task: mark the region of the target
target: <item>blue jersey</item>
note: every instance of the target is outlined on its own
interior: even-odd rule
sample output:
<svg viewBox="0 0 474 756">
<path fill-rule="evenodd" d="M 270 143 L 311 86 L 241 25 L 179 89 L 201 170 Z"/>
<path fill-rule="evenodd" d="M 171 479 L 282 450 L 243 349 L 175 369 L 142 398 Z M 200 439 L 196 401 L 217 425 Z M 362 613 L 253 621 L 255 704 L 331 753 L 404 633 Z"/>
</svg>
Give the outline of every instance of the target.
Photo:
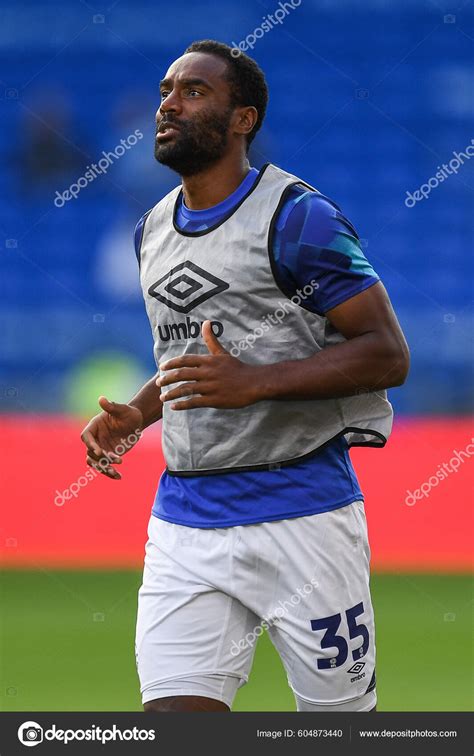
<svg viewBox="0 0 474 756">
<path fill-rule="evenodd" d="M 278 469 L 188 477 L 170 476 L 165 470 L 161 477 L 152 511 L 155 516 L 177 524 L 202 528 L 226 527 L 312 515 L 341 507 L 363 498 L 349 455 L 347 443 L 342 436 L 325 446 L 308 460 Z M 379 279 L 362 252 L 356 231 L 334 202 L 324 196 L 308 190 L 303 185 L 294 185 L 277 217 L 273 239 L 274 274 L 281 289 L 291 298 L 308 280 L 316 279 L 319 285 L 305 302 L 305 307 L 321 315 L 376 283 Z M 233 208 L 251 188 L 259 173 L 253 167 L 237 189 L 221 203 L 205 210 L 191 210 L 182 203 L 178 209 L 176 221 L 180 229 L 191 231 L 203 230 L 215 224 Z M 138 256 L 144 218 L 136 225 L 135 245 Z"/>
</svg>

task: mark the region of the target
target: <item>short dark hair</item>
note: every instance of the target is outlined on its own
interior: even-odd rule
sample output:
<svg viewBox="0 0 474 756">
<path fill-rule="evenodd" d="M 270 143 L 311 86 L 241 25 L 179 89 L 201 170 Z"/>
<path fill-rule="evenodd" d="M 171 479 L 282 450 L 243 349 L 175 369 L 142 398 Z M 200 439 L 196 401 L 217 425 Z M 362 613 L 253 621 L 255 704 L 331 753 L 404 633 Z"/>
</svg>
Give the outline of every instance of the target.
<svg viewBox="0 0 474 756">
<path fill-rule="evenodd" d="M 258 115 L 257 120 L 251 132 L 246 135 L 247 145 L 247 151 L 263 122 L 268 102 L 268 89 L 264 74 L 258 65 L 253 59 L 246 55 L 238 48 L 234 48 L 214 40 L 207 39 L 194 42 L 186 48 L 185 53 L 198 52 L 212 54 L 225 60 L 227 64 L 227 73 L 225 77 L 229 84 L 231 103 L 232 107 L 247 106 L 255 107 Z"/>
</svg>

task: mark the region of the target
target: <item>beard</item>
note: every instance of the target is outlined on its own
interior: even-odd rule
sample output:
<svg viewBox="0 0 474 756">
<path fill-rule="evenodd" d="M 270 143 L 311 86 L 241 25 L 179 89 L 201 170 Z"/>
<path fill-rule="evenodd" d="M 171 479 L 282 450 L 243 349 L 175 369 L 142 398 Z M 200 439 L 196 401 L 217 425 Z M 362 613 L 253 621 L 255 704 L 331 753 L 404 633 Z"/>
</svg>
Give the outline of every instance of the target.
<svg viewBox="0 0 474 756">
<path fill-rule="evenodd" d="M 172 139 L 162 143 L 155 139 L 155 159 L 180 175 L 186 177 L 196 175 L 221 159 L 225 152 L 228 143 L 227 134 L 233 109 L 229 108 L 223 113 L 218 113 L 214 111 L 202 111 L 185 121 L 171 118 L 165 118 L 164 122 L 169 124 L 176 123 L 179 128 Z"/>
</svg>

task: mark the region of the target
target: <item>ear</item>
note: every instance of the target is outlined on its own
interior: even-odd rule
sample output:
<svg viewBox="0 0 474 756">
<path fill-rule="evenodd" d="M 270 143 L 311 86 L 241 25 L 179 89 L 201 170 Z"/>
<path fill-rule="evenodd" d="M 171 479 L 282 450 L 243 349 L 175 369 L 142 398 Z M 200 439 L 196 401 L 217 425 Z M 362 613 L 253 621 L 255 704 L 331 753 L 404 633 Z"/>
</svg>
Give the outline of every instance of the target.
<svg viewBox="0 0 474 756">
<path fill-rule="evenodd" d="M 252 106 L 247 106 L 245 107 L 236 108 L 235 113 L 235 117 L 234 132 L 238 134 L 245 135 L 249 134 L 253 129 L 258 119 L 258 112 L 256 108 Z"/>
</svg>

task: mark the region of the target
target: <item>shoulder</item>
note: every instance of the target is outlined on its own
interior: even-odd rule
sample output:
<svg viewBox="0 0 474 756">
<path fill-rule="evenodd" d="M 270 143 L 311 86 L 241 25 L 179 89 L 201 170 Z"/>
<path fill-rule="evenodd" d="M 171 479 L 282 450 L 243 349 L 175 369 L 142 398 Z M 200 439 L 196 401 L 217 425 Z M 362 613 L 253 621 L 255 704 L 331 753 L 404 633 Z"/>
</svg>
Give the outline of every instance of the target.
<svg viewBox="0 0 474 756">
<path fill-rule="evenodd" d="M 313 243 L 319 246 L 325 246 L 335 233 L 346 233 L 358 240 L 358 235 L 352 223 L 344 214 L 336 202 L 322 193 L 308 189 L 304 184 L 296 184 L 289 189 L 276 220 L 276 227 L 279 232 L 285 228 L 290 235 L 296 235 L 296 239 L 299 239 L 304 230 L 304 235 L 310 234 Z"/>
<path fill-rule="evenodd" d="M 293 186 L 286 196 L 275 222 L 275 228 L 269 250 L 275 277 L 282 291 L 290 295 L 313 279 L 317 280 L 319 286 L 305 307 L 321 315 L 377 282 L 379 278 L 364 254 L 359 237 L 353 225 L 332 199 L 301 184 Z"/>
</svg>

